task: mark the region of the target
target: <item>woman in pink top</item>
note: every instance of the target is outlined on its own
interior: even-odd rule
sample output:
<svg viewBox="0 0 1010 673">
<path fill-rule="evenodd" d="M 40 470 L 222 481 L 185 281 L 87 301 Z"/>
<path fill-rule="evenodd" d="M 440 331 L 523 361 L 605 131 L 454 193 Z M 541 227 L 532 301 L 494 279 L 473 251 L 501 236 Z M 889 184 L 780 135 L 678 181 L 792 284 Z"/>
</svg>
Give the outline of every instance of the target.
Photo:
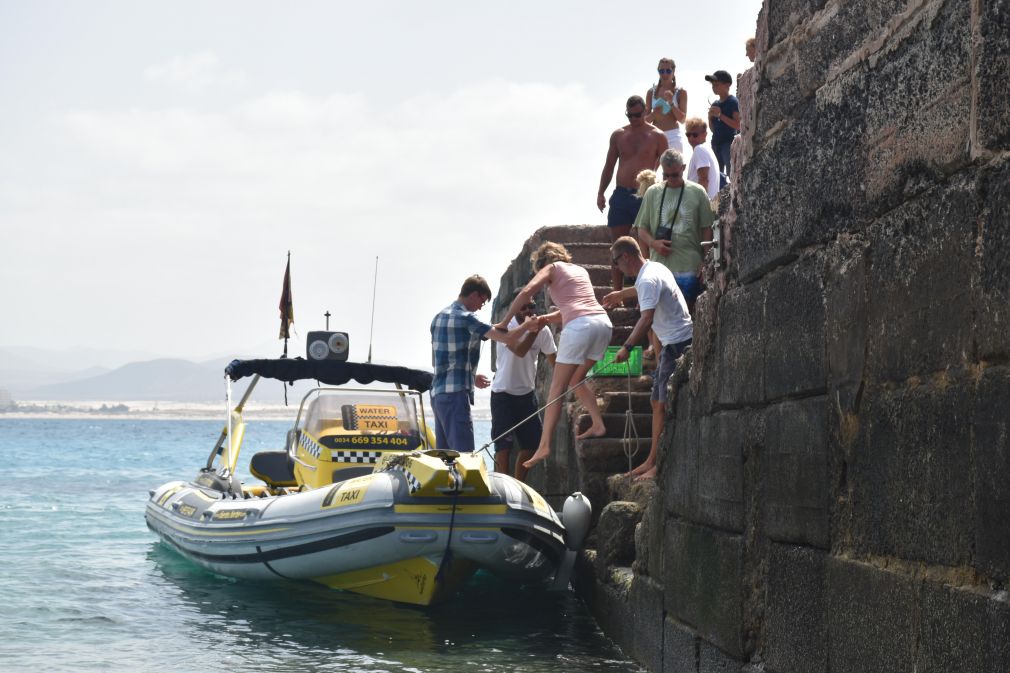
<svg viewBox="0 0 1010 673">
<path fill-rule="evenodd" d="M 571 262 L 571 256 L 561 244 L 548 242 L 541 245 L 530 258 L 536 274 L 515 298 L 501 324 L 505 324 L 544 287 L 548 285 L 552 301 L 559 309 L 538 319 L 543 323 L 560 322 L 563 328 L 548 397 L 552 401 L 561 398 L 569 386 L 574 386 L 577 397 L 591 417 L 592 425 L 578 439 L 603 436 L 606 431 L 601 413 L 596 402 L 596 396 L 589 383 L 580 384 L 594 364 L 602 358 L 611 339 L 612 325 L 606 312 L 597 300 L 587 270 Z M 523 464 L 528 468 L 546 459 L 551 451 L 550 440 L 560 416 L 560 408 L 555 402 L 546 408 L 540 443 L 536 453 Z"/>
</svg>

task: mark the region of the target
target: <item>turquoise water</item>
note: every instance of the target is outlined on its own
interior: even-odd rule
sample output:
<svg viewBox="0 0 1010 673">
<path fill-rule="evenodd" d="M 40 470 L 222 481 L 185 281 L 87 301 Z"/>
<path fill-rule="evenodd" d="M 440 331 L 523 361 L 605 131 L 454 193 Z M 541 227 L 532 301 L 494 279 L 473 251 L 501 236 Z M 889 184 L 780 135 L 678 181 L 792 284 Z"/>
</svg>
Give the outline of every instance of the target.
<svg viewBox="0 0 1010 673">
<path fill-rule="evenodd" d="M 145 526 L 143 514 L 148 491 L 166 481 L 194 476 L 221 429 L 220 422 L 172 420 L 44 420 L 0 419 L 0 452 L 5 476 L 0 505 L 0 669 L 15 672 L 69 671 L 300 672 L 329 671 L 509 671 L 641 671 L 601 634 L 582 604 L 571 593 L 553 594 L 510 586 L 480 574 L 451 602 L 425 610 L 296 583 L 256 583 L 219 577 L 194 566 L 157 541 Z M 254 451 L 282 447 L 287 422 L 250 422 L 241 470 Z M 488 440 L 489 423 L 476 423 L 478 446 Z"/>
</svg>

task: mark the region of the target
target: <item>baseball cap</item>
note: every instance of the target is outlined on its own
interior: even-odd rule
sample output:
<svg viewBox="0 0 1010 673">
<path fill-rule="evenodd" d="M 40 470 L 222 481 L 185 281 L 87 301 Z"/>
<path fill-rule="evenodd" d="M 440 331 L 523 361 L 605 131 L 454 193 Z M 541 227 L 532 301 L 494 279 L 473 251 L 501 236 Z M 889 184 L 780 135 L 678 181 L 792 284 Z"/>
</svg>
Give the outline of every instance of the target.
<svg viewBox="0 0 1010 673">
<path fill-rule="evenodd" d="M 717 70 L 711 75 L 706 75 L 704 79 L 710 82 L 715 82 L 732 83 L 733 79 L 731 75 L 726 71 L 724 70 Z"/>
</svg>

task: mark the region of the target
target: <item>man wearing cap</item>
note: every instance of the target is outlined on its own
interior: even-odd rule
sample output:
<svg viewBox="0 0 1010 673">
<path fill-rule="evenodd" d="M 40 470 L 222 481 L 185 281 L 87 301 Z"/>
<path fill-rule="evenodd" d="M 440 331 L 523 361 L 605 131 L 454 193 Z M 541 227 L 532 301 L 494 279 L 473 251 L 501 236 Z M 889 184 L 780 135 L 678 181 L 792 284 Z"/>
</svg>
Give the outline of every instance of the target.
<svg viewBox="0 0 1010 673">
<path fill-rule="evenodd" d="M 661 263 L 645 260 L 636 241 L 630 237 L 621 237 L 611 247 L 613 265 L 635 278 L 635 286 L 621 292 L 613 292 L 603 297 L 602 304 L 607 308 L 619 305 L 622 300 L 637 296 L 640 316 L 626 342 L 614 357 L 615 363 L 627 360 L 631 348 L 642 342 L 650 328 L 654 330 L 662 347 L 651 395 L 652 413 L 652 428 L 650 452 L 644 463 L 632 470 L 631 474 L 636 480 L 654 478 L 659 444 L 665 418 L 665 407 L 668 396 L 667 383 L 678 359 L 692 342 L 693 324 L 683 295 L 669 270 Z"/>
<path fill-rule="evenodd" d="M 740 115 L 738 99 L 729 93 L 733 80 L 730 74 L 724 70 L 717 70 L 711 75 L 706 75 L 705 79 L 710 82 L 714 93 L 719 96 L 719 100 L 712 104 L 709 111 L 710 127 L 713 133 L 711 143 L 719 165 L 720 171 L 728 175 L 730 171 L 730 148 L 734 137 L 739 132 L 740 124 Z"/>
<path fill-rule="evenodd" d="M 545 325 L 539 330 L 533 329 L 524 334 L 515 345 L 497 349 L 497 370 L 491 385 L 491 398 L 490 402 L 492 421 L 491 437 L 495 439 L 495 471 L 508 474 L 513 443 L 517 441 L 519 449 L 515 467 L 515 478 L 524 482 L 527 471 L 523 464 L 540 445 L 542 430 L 542 424 L 538 414 L 539 405 L 535 390 L 535 380 L 539 354 L 543 353 L 553 366 L 557 350 L 551 330 Z M 509 330 L 519 327 L 520 322 L 533 316 L 537 304 L 530 302 L 524 306 L 508 325 Z M 513 301 L 521 289 L 512 294 Z"/>
<path fill-rule="evenodd" d="M 616 187 L 609 201 L 608 226 L 612 241 L 629 233 L 638 213 L 641 201 L 637 196 L 637 176 L 643 169 L 656 170 L 660 156 L 668 147 L 667 138 L 663 132 L 645 120 L 645 100 L 635 94 L 627 100 L 625 114 L 629 123 L 613 132 L 610 138 L 609 149 L 601 176 L 597 201 L 598 208 L 602 212 L 607 204 L 605 193 L 617 166 Z M 623 276 L 614 268 L 612 274 L 613 290 L 623 289 Z"/>
</svg>

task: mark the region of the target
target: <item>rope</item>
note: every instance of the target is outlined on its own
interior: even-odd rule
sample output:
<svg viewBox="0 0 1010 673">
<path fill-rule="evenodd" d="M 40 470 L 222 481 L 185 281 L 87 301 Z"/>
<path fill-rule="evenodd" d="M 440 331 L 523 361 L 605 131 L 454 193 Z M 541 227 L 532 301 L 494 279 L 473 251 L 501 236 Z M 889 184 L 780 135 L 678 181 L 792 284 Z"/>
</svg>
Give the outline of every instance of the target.
<svg viewBox="0 0 1010 673">
<path fill-rule="evenodd" d="M 489 457 L 491 455 L 488 451 L 490 446 L 502 438 L 508 435 L 526 422 L 539 414 L 551 405 L 565 397 L 569 392 L 573 391 L 594 377 L 586 376 L 583 380 L 567 389 L 559 395 L 538 409 L 528 416 L 482 446 L 481 448 L 474 452 L 475 455 L 481 452 L 488 452 Z M 629 381 L 629 391 L 630 389 L 630 379 Z"/>
<path fill-rule="evenodd" d="M 628 471 L 630 472 L 633 468 L 633 458 L 637 455 L 639 448 L 639 436 L 634 422 L 632 406 L 631 369 L 629 365 L 627 372 L 627 407 L 625 413 L 625 424 L 621 442 L 624 452 L 628 459 Z M 635 446 L 632 450 L 632 442 Z"/>
</svg>

